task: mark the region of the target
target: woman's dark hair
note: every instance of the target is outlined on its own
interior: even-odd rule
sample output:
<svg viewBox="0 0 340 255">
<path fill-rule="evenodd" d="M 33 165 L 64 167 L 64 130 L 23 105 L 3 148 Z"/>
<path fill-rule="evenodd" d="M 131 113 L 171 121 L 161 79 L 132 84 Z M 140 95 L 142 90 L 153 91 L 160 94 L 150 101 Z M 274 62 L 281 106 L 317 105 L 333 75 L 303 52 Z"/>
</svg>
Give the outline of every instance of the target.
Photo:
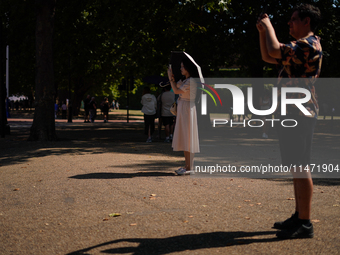
<svg viewBox="0 0 340 255">
<path fill-rule="evenodd" d="M 320 10 L 319 9 L 319 8 L 309 4 L 300 4 L 296 6 L 295 6 L 293 10 L 293 12 L 297 11 L 300 18 L 302 20 L 309 16 L 310 20 L 310 24 L 311 30 L 314 32 L 316 30 L 317 26 L 321 20 L 322 19 Z"/>
<path fill-rule="evenodd" d="M 144 95 L 150 93 L 150 87 L 146 86 L 147 87 L 144 87 L 142 95 Z"/>
<path fill-rule="evenodd" d="M 181 62 L 182 62 L 185 69 L 189 72 L 190 76 L 191 77 L 195 78 L 199 77 L 197 68 L 195 64 L 190 60 L 187 58 L 183 58 Z"/>
</svg>

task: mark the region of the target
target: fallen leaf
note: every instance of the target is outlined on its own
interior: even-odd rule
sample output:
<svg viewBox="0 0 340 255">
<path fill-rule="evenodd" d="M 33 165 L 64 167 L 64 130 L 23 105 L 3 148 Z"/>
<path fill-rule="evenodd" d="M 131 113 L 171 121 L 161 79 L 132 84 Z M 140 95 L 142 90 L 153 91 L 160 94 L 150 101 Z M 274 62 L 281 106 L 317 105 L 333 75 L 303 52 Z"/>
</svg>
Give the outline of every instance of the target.
<svg viewBox="0 0 340 255">
<path fill-rule="evenodd" d="M 130 226 L 136 226 L 138 224 L 136 223 L 131 223 Z"/>
<path fill-rule="evenodd" d="M 203 207 L 207 207 L 207 205 L 202 205 Z"/>
<path fill-rule="evenodd" d="M 12 191 L 19 191 L 21 189 L 18 188 L 16 188 Z"/>
<path fill-rule="evenodd" d="M 257 203 L 257 205 L 261 205 L 261 203 Z"/>
<path fill-rule="evenodd" d="M 108 221 L 109 219 L 108 218 L 104 218 L 103 221 Z"/>
<path fill-rule="evenodd" d="M 252 200 L 244 200 L 244 202 L 250 202 Z"/>
<path fill-rule="evenodd" d="M 242 188 L 242 186 L 237 186 L 240 188 Z"/>
<path fill-rule="evenodd" d="M 250 220 L 250 217 L 245 217 L 245 219 Z"/>
<path fill-rule="evenodd" d="M 312 220 L 311 221 L 311 222 L 316 223 L 320 222 L 320 220 L 316 219 Z"/>
<path fill-rule="evenodd" d="M 238 206 L 238 208 L 241 208 L 243 206 Z"/>
<path fill-rule="evenodd" d="M 250 207 L 251 205 L 251 207 L 255 205 L 253 204 L 249 204 Z"/>
<path fill-rule="evenodd" d="M 194 181 L 193 185 L 197 185 L 196 181 L 195 183 Z"/>
<path fill-rule="evenodd" d="M 108 215 L 110 216 L 108 217 L 117 217 L 122 215 L 119 213 L 112 213 Z"/>
<path fill-rule="evenodd" d="M 155 197 L 156 195 L 157 194 L 152 194 L 149 196 Z"/>
<path fill-rule="evenodd" d="M 148 199 L 153 200 L 157 199 L 155 198 L 157 197 L 151 197 Z"/>
<path fill-rule="evenodd" d="M 320 193 L 324 193 L 325 192 L 321 190 Z"/>
<path fill-rule="evenodd" d="M 134 212 L 127 212 L 127 214 L 134 214 Z"/>
<path fill-rule="evenodd" d="M 192 218 L 194 217 L 191 215 L 187 217 Z"/>
<path fill-rule="evenodd" d="M 336 204 L 334 204 L 333 207 L 339 207 L 340 205 Z"/>
<path fill-rule="evenodd" d="M 187 223 L 189 221 L 186 220 L 184 221 L 183 222 L 183 223 Z"/>
<path fill-rule="evenodd" d="M 295 198 L 287 198 L 287 200 L 295 200 Z"/>
<path fill-rule="evenodd" d="M 230 179 L 230 181 L 233 181 L 233 179 Z"/>
<path fill-rule="evenodd" d="M 44 224 L 47 226 L 50 224 L 46 223 Z"/>
</svg>

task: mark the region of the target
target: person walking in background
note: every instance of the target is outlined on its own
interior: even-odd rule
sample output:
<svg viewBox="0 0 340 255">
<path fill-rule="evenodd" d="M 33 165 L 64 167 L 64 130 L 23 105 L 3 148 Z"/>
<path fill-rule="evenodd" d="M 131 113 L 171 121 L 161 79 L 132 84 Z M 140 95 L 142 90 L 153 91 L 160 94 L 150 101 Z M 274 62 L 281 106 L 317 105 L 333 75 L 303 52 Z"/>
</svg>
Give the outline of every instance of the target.
<svg viewBox="0 0 340 255">
<path fill-rule="evenodd" d="M 96 100 L 95 102 L 95 97 L 92 97 L 89 104 L 89 109 L 90 119 L 91 123 L 94 123 L 96 115 L 97 107 Z"/>
<path fill-rule="evenodd" d="M 165 136 L 166 134 L 165 142 L 169 143 L 172 139 L 173 127 L 173 123 L 174 116 L 170 111 L 170 109 L 172 105 L 175 101 L 175 96 L 174 92 L 171 91 L 171 86 L 167 86 L 163 88 L 165 91 L 161 94 L 159 99 L 157 100 L 161 100 L 162 104 L 161 109 L 161 116 L 162 122 L 165 128 Z"/>
<path fill-rule="evenodd" d="M 150 89 L 149 87 L 145 87 L 142 94 L 141 103 L 143 106 L 141 111 L 144 113 L 144 120 L 145 128 L 144 132 L 148 137 L 146 142 L 150 143 L 151 141 L 152 143 L 152 136 L 154 132 L 155 126 L 155 122 L 154 124 L 157 105 L 157 101 L 155 96 L 150 93 Z"/>
<path fill-rule="evenodd" d="M 197 90 L 197 84 L 193 78 L 194 77 L 198 77 L 198 72 L 196 66 L 187 58 L 183 58 L 181 65 L 181 73 L 185 79 L 175 82 L 173 73 L 170 66 L 168 70 L 168 76 L 172 88 L 175 94 L 179 94 L 177 110 L 176 125 L 173 137 L 172 146 L 174 151 L 184 151 L 185 162 L 185 166 L 175 171 L 178 175 L 185 175 L 193 172 L 194 154 L 200 152 L 199 148 L 199 144 L 197 120 L 197 115 L 195 101 Z"/>
<path fill-rule="evenodd" d="M 296 166 L 295 170 L 292 169 L 295 198 L 295 212 L 291 217 L 284 221 L 275 223 L 273 227 L 282 231 L 277 232 L 277 237 L 285 239 L 292 238 L 310 238 L 314 236 L 313 226 L 310 221 L 311 213 L 311 206 L 313 190 L 313 183 L 310 171 L 310 160 L 313 135 L 319 108 L 315 91 L 314 83 L 316 78 L 319 77 L 322 61 L 322 50 L 319 37 L 314 34 L 317 25 L 321 18 L 320 10 L 318 8 L 308 4 L 300 4 L 293 9 L 293 13 L 289 22 L 289 34 L 297 40 L 286 44 L 281 44 L 278 40 L 274 29 L 267 14 L 261 14 L 257 22 L 256 26 L 259 32 L 262 59 L 269 63 L 281 65 L 281 70 L 279 74 L 278 95 L 280 95 L 282 87 L 301 87 L 308 90 L 311 95 L 311 99 L 303 105 L 310 115 L 305 115 L 294 105 L 288 105 L 286 108 L 287 114 L 286 119 L 294 119 L 298 124 L 294 127 L 285 128 L 280 126 L 278 131 L 282 164 L 286 166 Z M 289 93 L 288 98 L 299 98 L 305 96 L 298 93 Z M 278 98 L 278 109 L 276 115 L 280 110 L 280 96 Z"/>
<path fill-rule="evenodd" d="M 102 107 L 101 107 L 104 117 L 104 123 L 108 122 L 109 118 L 109 114 L 107 113 L 109 113 L 110 105 L 109 101 L 107 97 L 105 97 L 103 102 L 102 103 Z"/>
<path fill-rule="evenodd" d="M 87 95 L 86 99 L 84 101 L 84 123 L 88 123 L 90 122 L 89 119 L 89 104 L 91 100 L 91 99 L 90 95 Z"/>
<path fill-rule="evenodd" d="M 61 106 L 62 114 L 62 119 L 66 119 L 67 111 L 67 107 L 64 101 L 63 101 Z"/>
<path fill-rule="evenodd" d="M 56 100 L 54 107 L 55 114 L 55 118 L 56 120 L 59 110 L 59 106 Z"/>
</svg>

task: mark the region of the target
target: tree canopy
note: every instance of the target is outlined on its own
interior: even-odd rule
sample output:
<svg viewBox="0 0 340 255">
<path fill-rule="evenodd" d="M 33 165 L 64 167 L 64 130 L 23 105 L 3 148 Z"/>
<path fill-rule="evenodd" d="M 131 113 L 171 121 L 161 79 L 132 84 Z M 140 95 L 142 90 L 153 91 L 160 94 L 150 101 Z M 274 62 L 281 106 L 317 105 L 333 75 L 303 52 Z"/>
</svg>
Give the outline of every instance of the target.
<svg viewBox="0 0 340 255">
<path fill-rule="evenodd" d="M 123 100 L 124 94 L 117 89 L 123 78 L 133 77 L 137 84 L 141 84 L 142 78 L 151 75 L 165 75 L 170 52 L 174 50 L 187 52 L 194 57 L 201 66 L 206 77 L 224 77 L 230 75 L 236 75 L 240 77 L 251 77 L 276 76 L 275 66 L 266 65 L 261 59 L 258 40 L 258 33 L 255 25 L 258 15 L 265 10 L 269 14 L 280 41 L 286 42 L 290 41 L 287 24 L 293 7 L 302 1 L 264 0 L 255 1 L 251 0 L 183 0 L 179 1 L 169 0 L 142 1 L 134 0 L 121 1 L 113 0 L 57 0 L 55 8 L 53 46 L 54 82 L 55 95 L 64 98 L 70 98 L 74 105 L 75 114 L 86 94 L 110 97 Z M 36 72 L 35 32 L 36 24 L 37 0 L 1 0 L 0 7 L 6 44 L 10 45 L 10 94 L 18 93 L 33 97 L 36 92 L 35 84 Z M 339 53 L 340 28 L 338 20 L 339 0 L 308 0 L 303 1 L 318 6 L 323 14 L 323 20 L 316 32 L 322 39 L 324 58 L 322 77 L 339 77 L 340 73 L 336 65 Z M 235 74 L 220 70 L 236 66 L 240 70 Z"/>
</svg>

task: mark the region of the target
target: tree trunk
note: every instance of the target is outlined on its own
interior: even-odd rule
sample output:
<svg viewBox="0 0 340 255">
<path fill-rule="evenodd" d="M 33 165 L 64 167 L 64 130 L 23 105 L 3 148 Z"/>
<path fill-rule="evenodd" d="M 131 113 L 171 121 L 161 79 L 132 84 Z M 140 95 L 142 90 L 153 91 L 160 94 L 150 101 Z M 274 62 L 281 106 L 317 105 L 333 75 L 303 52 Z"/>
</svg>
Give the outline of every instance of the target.
<svg viewBox="0 0 340 255">
<path fill-rule="evenodd" d="M 54 106 L 55 95 L 53 63 L 53 48 L 52 46 L 53 38 L 54 16 L 56 0 L 36 0 L 37 13 L 36 28 L 36 75 L 35 98 L 35 110 L 33 123 L 30 132 L 29 140 L 50 141 L 57 140 L 55 129 Z"/>
</svg>

